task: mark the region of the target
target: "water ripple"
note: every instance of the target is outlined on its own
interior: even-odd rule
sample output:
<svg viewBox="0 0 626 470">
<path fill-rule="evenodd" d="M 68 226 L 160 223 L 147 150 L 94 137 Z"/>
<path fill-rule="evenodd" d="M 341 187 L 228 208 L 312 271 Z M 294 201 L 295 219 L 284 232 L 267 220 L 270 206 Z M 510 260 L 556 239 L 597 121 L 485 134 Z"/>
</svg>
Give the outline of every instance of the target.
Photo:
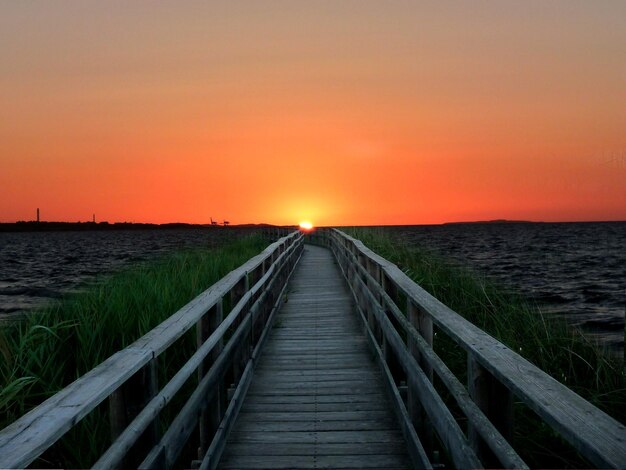
<svg viewBox="0 0 626 470">
<path fill-rule="evenodd" d="M 572 223 L 458 224 L 388 228 L 411 244 L 427 248 L 490 277 L 499 284 L 515 290 L 540 306 L 545 312 L 562 314 L 576 325 L 581 326 L 604 343 L 620 348 L 624 347 L 624 315 L 626 300 L 626 222 L 608 222 L 604 223 Z"/>
</svg>

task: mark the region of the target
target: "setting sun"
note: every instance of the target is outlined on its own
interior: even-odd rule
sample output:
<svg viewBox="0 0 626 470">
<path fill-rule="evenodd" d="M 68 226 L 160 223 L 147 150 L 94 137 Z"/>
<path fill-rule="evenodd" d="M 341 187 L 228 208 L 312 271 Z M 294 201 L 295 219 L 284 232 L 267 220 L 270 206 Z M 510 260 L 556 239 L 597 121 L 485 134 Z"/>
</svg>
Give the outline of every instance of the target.
<svg viewBox="0 0 626 470">
<path fill-rule="evenodd" d="M 311 222 L 307 221 L 303 221 L 301 222 L 300 222 L 299 226 L 301 230 L 309 231 L 313 229 L 313 225 Z"/>
</svg>

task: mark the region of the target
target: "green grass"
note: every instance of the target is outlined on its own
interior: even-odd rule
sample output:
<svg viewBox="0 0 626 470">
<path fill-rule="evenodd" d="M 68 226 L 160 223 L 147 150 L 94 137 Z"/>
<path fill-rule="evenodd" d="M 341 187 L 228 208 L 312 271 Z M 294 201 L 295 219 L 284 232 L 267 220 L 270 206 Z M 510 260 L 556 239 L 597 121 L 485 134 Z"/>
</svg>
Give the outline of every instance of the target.
<svg viewBox="0 0 626 470">
<path fill-rule="evenodd" d="M 460 267 L 423 247 L 410 246 L 380 229 L 345 229 L 346 233 L 361 240 L 369 248 L 394 263 L 423 288 L 461 315 L 621 422 L 626 424 L 626 378 L 622 360 L 607 354 L 600 347 L 577 330 L 569 327 L 562 318 L 548 316 L 513 292 L 499 286 L 467 268 Z M 515 445 L 526 460 L 534 466 L 550 466 L 561 467 L 580 464 L 579 458 L 545 425 L 541 424 L 525 407 L 518 403 L 516 407 L 516 428 Z M 444 359 L 459 378 L 464 382 L 466 372 L 465 353 L 449 338 L 438 331 L 435 341 L 435 350 Z"/>
<path fill-rule="evenodd" d="M 156 326 L 226 274 L 260 252 L 267 244 L 261 236 L 247 236 L 217 248 L 188 250 L 168 255 L 158 260 L 139 264 L 99 280 L 84 292 L 72 295 L 56 303 L 30 314 L 19 321 L 0 327 L 0 429 L 7 425 Z M 95 456 L 109 445 L 106 410 L 101 411 L 83 421 L 59 446 L 45 462 L 84 467 L 92 463 Z M 191 331 L 160 357 L 160 385 L 165 382 L 195 349 L 195 332 Z"/>
</svg>

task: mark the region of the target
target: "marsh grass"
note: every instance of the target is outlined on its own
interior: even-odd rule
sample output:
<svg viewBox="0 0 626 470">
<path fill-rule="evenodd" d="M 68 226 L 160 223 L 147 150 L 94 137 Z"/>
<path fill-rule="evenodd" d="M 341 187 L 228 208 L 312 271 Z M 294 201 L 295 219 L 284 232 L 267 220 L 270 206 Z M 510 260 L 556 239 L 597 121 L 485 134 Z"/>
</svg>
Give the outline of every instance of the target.
<svg viewBox="0 0 626 470">
<path fill-rule="evenodd" d="M 58 302 L 34 312 L 17 321 L 0 326 L 0 430 L 4 427 L 159 324 L 204 290 L 263 249 L 268 243 L 260 236 L 247 236 L 217 248 L 187 250 L 164 256 L 160 259 L 135 265 L 115 274 L 99 279 L 81 293 L 71 295 Z M 109 441 L 105 406 L 88 416 L 62 440 L 57 449 L 48 456 L 44 463 L 83 467 L 90 465 L 97 454 L 108 447 Z M 195 350 L 195 333 L 192 329 L 159 358 L 159 382 L 162 386 Z M 163 422 L 168 422 L 167 413 Z"/>
<path fill-rule="evenodd" d="M 394 263 L 411 278 L 439 300 L 622 423 L 626 423 L 626 377 L 622 360 L 604 352 L 601 347 L 575 329 L 568 326 L 563 318 L 544 315 L 540 309 L 526 301 L 514 292 L 504 288 L 466 268 L 460 267 L 434 253 L 419 247 L 410 246 L 382 229 L 344 229 L 350 235 L 360 240 L 372 250 Z M 564 467 L 574 465 L 585 465 L 584 461 L 546 425 L 542 423 L 522 403 L 516 403 L 516 425 L 515 446 L 528 463 L 536 467 Z M 454 341 L 436 329 L 435 349 L 462 382 L 466 381 L 466 354 Z"/>
</svg>

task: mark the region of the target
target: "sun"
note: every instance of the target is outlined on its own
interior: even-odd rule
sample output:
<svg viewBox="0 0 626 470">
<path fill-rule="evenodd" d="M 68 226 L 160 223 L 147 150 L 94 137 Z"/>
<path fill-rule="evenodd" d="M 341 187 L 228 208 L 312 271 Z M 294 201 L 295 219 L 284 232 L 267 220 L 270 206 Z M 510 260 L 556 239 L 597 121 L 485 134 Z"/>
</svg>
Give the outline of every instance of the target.
<svg viewBox="0 0 626 470">
<path fill-rule="evenodd" d="M 301 221 L 299 224 L 300 229 L 304 231 L 309 231 L 313 229 L 313 224 L 309 221 Z"/>
</svg>

